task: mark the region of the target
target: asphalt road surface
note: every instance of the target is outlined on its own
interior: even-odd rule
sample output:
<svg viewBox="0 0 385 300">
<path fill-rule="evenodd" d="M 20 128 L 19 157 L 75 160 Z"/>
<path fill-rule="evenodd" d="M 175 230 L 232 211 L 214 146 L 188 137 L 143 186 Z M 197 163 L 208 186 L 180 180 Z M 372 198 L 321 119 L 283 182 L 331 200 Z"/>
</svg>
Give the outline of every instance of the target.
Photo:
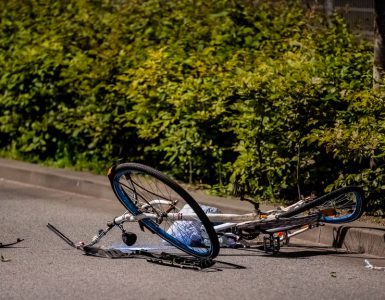
<svg viewBox="0 0 385 300">
<path fill-rule="evenodd" d="M 277 256 L 268 255 L 258 249 L 235 250 L 231 249 L 222 249 L 213 267 L 202 271 L 189 270 L 153 264 L 139 258 L 121 259 L 112 259 L 87 256 L 67 245 L 45 227 L 51 222 L 75 241 L 88 240 L 109 220 L 124 211 L 118 201 L 101 200 L 3 180 L 0 183 L 0 242 L 5 243 L 21 238 L 25 240 L 11 248 L 0 248 L 0 253 L 3 259 L 0 263 L 0 299 L 134 299 L 331 299 L 385 299 L 385 271 L 365 269 L 364 259 L 369 259 L 370 263 L 377 266 L 385 266 L 385 259 L 363 256 L 359 254 L 348 254 L 329 248 L 306 244 L 296 240 L 293 245 L 283 248 Z M 145 246 L 163 245 L 159 239 L 147 232 L 141 232 L 135 223 L 127 227 L 138 234 L 138 245 Z M 121 245 L 120 233 L 117 229 L 102 245 Z"/>
</svg>

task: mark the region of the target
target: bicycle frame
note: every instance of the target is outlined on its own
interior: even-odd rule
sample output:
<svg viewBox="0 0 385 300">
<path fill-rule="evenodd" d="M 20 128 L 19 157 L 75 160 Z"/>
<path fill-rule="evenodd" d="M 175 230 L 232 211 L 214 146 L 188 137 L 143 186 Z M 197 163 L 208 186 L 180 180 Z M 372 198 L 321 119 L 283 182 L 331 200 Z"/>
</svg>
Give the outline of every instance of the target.
<svg viewBox="0 0 385 300">
<path fill-rule="evenodd" d="M 304 199 L 297 202 L 287 207 L 275 210 L 271 210 L 264 212 L 257 211 L 252 213 L 240 214 L 214 214 L 212 213 L 206 214 L 211 222 L 220 222 L 223 224 L 215 225 L 214 228 L 217 233 L 221 233 L 226 236 L 236 238 L 236 234 L 230 232 L 222 233 L 225 231 L 232 228 L 249 228 L 265 222 L 273 222 L 278 218 L 280 213 L 289 211 L 296 208 L 304 203 Z M 187 213 L 168 213 L 165 215 L 160 216 L 152 213 L 141 213 L 137 215 L 133 215 L 126 211 L 124 214 L 115 218 L 110 224 L 117 225 L 119 226 L 125 222 L 137 222 L 147 218 L 159 223 L 166 219 L 173 222 L 178 221 L 196 221 L 197 217 L 195 214 Z M 297 224 L 278 227 L 274 226 L 270 229 L 264 230 L 257 233 L 273 234 L 281 232 L 285 232 L 285 234 L 280 236 L 281 241 L 285 240 L 302 233 L 318 225 L 318 217 L 313 216 L 313 218 L 309 218 L 309 222 L 302 221 Z M 144 210 L 152 206 L 161 205 L 165 205 L 171 207 L 175 204 L 170 201 L 161 199 L 151 201 L 147 204 L 143 205 L 142 210 Z M 297 229 L 296 231 L 288 233 L 288 230 Z"/>
<path fill-rule="evenodd" d="M 139 221 L 143 219 L 147 219 L 158 220 L 161 218 L 166 219 L 173 222 L 176 221 L 196 221 L 197 217 L 195 214 L 177 213 L 169 213 L 164 216 L 159 216 L 155 214 L 149 213 L 142 213 L 137 215 L 133 215 L 127 212 L 122 215 L 114 219 L 114 224 L 118 225 L 125 222 L 134 222 Z M 247 214 L 206 214 L 210 220 L 210 221 L 215 222 L 243 222 L 260 220 L 256 213 L 251 213 Z"/>
</svg>

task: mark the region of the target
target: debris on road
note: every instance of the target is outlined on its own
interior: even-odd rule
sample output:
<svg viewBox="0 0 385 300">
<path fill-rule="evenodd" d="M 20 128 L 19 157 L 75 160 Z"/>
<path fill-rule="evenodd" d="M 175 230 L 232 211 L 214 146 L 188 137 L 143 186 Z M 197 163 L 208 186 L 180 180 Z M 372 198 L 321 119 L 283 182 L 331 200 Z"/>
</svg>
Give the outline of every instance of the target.
<svg viewBox="0 0 385 300">
<path fill-rule="evenodd" d="M 3 257 L 5 256 L 1 255 L 1 262 L 7 262 L 11 261 L 11 259 L 7 259 Z"/>
<path fill-rule="evenodd" d="M 365 260 L 364 260 L 366 264 L 365 268 L 372 270 L 380 270 L 385 271 L 385 267 L 380 267 L 372 265 L 366 258 Z"/>
<path fill-rule="evenodd" d="M 0 248 L 3 248 L 12 246 L 19 243 L 23 241 L 24 239 L 17 238 L 17 240 L 15 242 L 4 244 L 0 242 Z"/>
</svg>

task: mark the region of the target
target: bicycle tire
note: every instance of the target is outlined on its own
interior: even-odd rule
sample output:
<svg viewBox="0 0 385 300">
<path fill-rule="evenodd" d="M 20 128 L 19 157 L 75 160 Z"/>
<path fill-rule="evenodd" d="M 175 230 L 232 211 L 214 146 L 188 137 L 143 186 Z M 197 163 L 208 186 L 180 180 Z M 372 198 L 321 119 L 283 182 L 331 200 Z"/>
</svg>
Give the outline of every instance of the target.
<svg viewBox="0 0 385 300">
<path fill-rule="evenodd" d="M 157 214 L 160 218 L 166 214 L 165 209 L 160 204 L 156 205 L 149 205 L 150 201 L 155 200 L 159 198 L 165 200 L 178 201 L 178 206 L 173 206 L 173 211 L 177 212 L 186 205 L 193 210 L 197 217 L 196 221 L 186 221 L 189 222 L 200 222 L 192 224 L 195 226 L 198 224 L 203 226 L 206 232 L 204 245 L 192 245 L 187 236 L 186 228 L 183 228 L 181 221 L 172 221 L 165 219 L 160 223 L 148 218 L 143 219 L 139 222 L 145 227 L 162 238 L 164 240 L 186 253 L 193 256 L 203 258 L 215 258 L 219 252 L 219 242 L 213 226 L 200 206 L 187 191 L 174 181 L 162 173 L 155 169 L 148 166 L 136 163 L 122 163 L 112 167 L 109 172 L 108 176 L 110 180 L 111 186 L 116 196 L 125 208 L 133 215 L 137 215 L 142 213 L 143 205 L 147 206 L 147 210 Z M 167 209 L 170 209 L 170 204 Z"/>
<path fill-rule="evenodd" d="M 279 217 L 289 218 L 290 217 L 295 216 L 304 212 L 308 212 L 312 213 L 317 210 L 320 214 L 320 222 L 327 223 L 338 224 L 351 222 L 358 219 L 363 214 L 365 206 L 365 200 L 363 195 L 363 191 L 358 187 L 350 186 L 348 187 L 344 187 L 329 193 L 313 200 L 305 203 L 301 206 L 291 211 L 285 212 L 279 215 Z"/>
</svg>

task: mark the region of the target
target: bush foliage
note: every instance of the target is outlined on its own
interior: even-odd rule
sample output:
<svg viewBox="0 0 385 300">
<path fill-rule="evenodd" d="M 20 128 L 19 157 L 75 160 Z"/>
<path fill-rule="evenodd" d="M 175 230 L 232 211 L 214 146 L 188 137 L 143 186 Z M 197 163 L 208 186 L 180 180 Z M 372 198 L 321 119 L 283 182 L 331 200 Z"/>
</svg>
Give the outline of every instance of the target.
<svg viewBox="0 0 385 300">
<path fill-rule="evenodd" d="M 304 10 L 299 1 L 291 0 L 262 1 L 138 0 L 122 1 L 114 0 L 14 0 L 0 2 L 0 143 L 3 155 L 35 161 L 53 162 L 59 166 L 73 166 L 99 171 L 104 169 L 120 157 L 153 165 L 184 181 L 209 184 L 220 191 L 228 191 L 235 178 L 244 184 L 249 194 L 270 199 L 295 199 L 299 184 L 304 194 L 313 191 L 320 193 L 348 184 L 363 185 L 368 194 L 373 212 L 383 213 L 385 182 L 385 143 L 384 98 L 381 90 L 372 90 L 372 47 L 352 35 L 343 21 L 336 16 L 331 27 L 312 11 Z"/>
</svg>

